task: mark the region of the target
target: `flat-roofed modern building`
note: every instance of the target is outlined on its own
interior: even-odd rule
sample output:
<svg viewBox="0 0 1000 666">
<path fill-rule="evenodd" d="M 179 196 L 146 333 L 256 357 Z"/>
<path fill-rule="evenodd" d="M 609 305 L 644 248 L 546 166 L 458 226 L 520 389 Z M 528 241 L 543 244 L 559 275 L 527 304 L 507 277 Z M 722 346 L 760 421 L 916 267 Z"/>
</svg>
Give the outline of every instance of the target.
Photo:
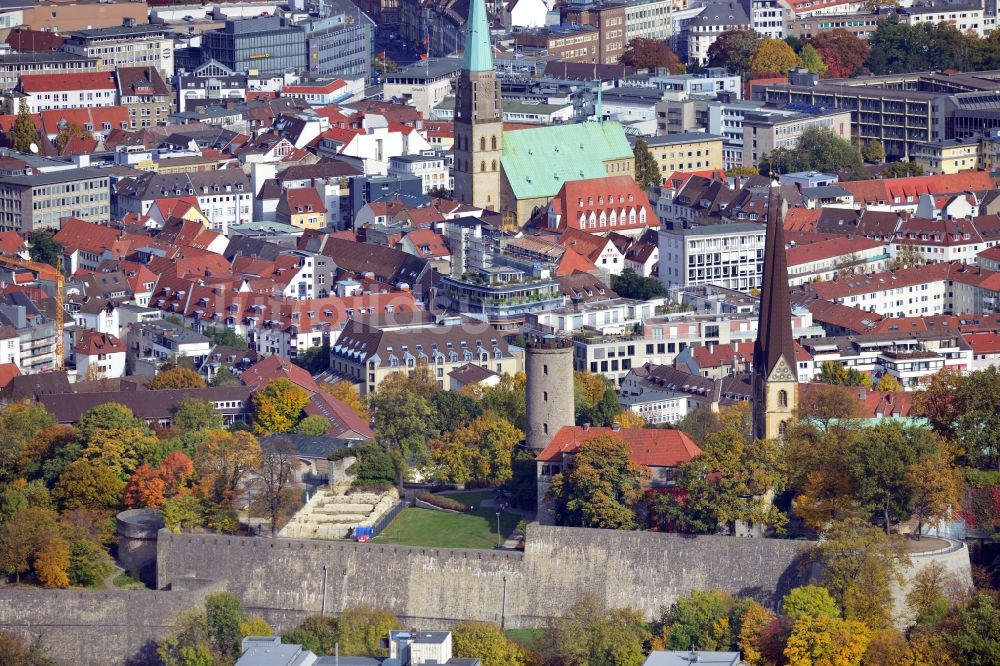
<svg viewBox="0 0 1000 666">
<path fill-rule="evenodd" d="M 270 16 L 238 20 L 227 20 L 224 28 L 203 33 L 201 47 L 204 60 L 214 59 L 233 71 L 243 73 L 254 71 L 264 74 L 307 70 L 307 55 L 306 30 L 301 26 L 288 24 L 280 17 Z"/>
<path fill-rule="evenodd" d="M 26 175 L 0 177 L 0 230 L 27 233 L 41 229 L 59 229 L 61 218 L 73 217 L 92 222 L 107 222 L 110 218 L 110 200 L 109 177 L 106 171 L 93 168 L 81 168 Z"/>
<path fill-rule="evenodd" d="M 723 137 L 701 132 L 683 132 L 649 138 L 647 144 L 659 166 L 663 181 L 672 174 L 678 171 L 694 171 L 723 169 Z"/>
<path fill-rule="evenodd" d="M 760 287 L 766 230 L 764 224 L 748 223 L 733 223 L 700 226 L 688 229 L 672 229 L 662 228 L 659 233 L 660 280 L 667 287 L 710 284 L 745 292 Z"/>
<path fill-rule="evenodd" d="M 0 54 L 0 90 L 8 90 L 16 87 L 22 74 L 67 74 L 102 71 L 103 65 L 103 60 L 64 52 L 53 52 L 51 53 L 14 53 Z"/>
<path fill-rule="evenodd" d="M 120 26 L 79 30 L 68 33 L 68 37 L 62 48 L 68 53 L 94 58 L 101 58 L 107 71 L 119 67 L 156 67 L 166 78 L 174 75 L 174 40 L 167 35 L 172 31 L 163 25 L 138 24 L 135 20 L 128 19 Z"/>
</svg>

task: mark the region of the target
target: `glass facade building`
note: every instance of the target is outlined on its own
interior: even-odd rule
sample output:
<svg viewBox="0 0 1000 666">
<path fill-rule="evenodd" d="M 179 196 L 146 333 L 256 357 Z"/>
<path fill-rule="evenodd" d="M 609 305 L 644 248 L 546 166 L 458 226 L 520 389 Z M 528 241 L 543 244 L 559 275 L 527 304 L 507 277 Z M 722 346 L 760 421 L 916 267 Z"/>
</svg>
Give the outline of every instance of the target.
<svg viewBox="0 0 1000 666">
<path fill-rule="evenodd" d="M 202 54 L 204 60 L 214 59 L 234 71 L 244 73 L 255 70 L 259 73 L 279 73 L 287 71 L 304 71 L 307 67 L 307 47 L 306 32 L 303 27 L 284 23 L 281 17 L 260 17 L 250 19 L 228 20 L 224 28 L 204 33 L 202 40 Z"/>
</svg>

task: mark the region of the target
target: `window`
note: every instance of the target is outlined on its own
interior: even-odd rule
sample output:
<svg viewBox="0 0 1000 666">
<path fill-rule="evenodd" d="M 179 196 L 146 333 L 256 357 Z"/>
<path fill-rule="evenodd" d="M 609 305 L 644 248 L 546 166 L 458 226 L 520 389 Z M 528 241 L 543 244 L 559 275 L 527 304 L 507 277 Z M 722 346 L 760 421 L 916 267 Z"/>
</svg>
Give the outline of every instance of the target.
<svg viewBox="0 0 1000 666">
<path fill-rule="evenodd" d="M 780 407 L 788 407 L 788 393 L 784 390 L 780 390 L 778 393 L 778 403 Z"/>
<path fill-rule="evenodd" d="M 784 437 L 786 433 L 786 421 L 781 421 L 779 424 L 779 436 Z"/>
</svg>

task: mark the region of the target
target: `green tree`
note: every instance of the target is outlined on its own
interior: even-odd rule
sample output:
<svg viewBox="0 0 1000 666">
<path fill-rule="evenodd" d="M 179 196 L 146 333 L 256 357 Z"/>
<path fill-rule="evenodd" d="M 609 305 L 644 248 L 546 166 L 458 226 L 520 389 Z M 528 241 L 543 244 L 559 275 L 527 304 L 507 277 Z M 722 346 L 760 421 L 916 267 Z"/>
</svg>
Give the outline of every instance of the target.
<svg viewBox="0 0 1000 666">
<path fill-rule="evenodd" d="M 228 367 L 221 367 L 217 372 L 210 385 L 216 387 L 233 386 L 239 386 L 241 382 L 238 376 Z"/>
<path fill-rule="evenodd" d="M 369 405 L 374 413 L 374 428 L 377 441 L 393 455 L 397 470 L 397 480 L 401 485 L 405 471 L 409 465 L 422 463 L 427 458 L 427 441 L 433 434 L 433 414 L 430 403 L 433 393 L 426 389 L 420 389 L 424 382 L 414 385 L 404 373 L 393 373 L 380 384 L 375 394 L 369 397 Z M 418 371 L 428 374 L 425 366 Z"/>
<path fill-rule="evenodd" d="M 365 606 L 361 606 L 344 610 L 338 618 L 338 625 L 340 648 L 342 654 L 372 657 L 387 657 L 389 652 L 383 646 L 383 641 L 390 631 L 402 628 L 403 623 L 389 611 Z"/>
<path fill-rule="evenodd" d="M 773 441 L 748 442 L 746 437 L 731 425 L 707 436 L 702 448 L 702 454 L 681 465 L 676 476 L 676 484 L 688 494 L 681 500 L 675 500 L 672 495 L 665 496 L 653 510 L 660 520 L 674 524 L 679 529 L 686 532 L 715 533 L 722 527 L 730 531 L 737 521 L 770 526 L 779 531 L 783 529 L 786 518 L 769 499 L 771 493 L 780 491 L 785 483 L 779 444 Z"/>
<path fill-rule="evenodd" d="M 41 263 L 47 264 L 59 269 L 64 248 L 62 244 L 54 240 L 52 231 L 47 229 L 34 231 L 28 234 L 29 251 L 32 260 Z"/>
<path fill-rule="evenodd" d="M 295 629 L 282 636 L 282 643 L 301 645 L 304 650 L 308 650 L 318 655 L 326 655 L 333 654 L 339 637 L 339 633 L 336 618 L 320 615 L 313 615 L 308 617 Z"/>
<path fill-rule="evenodd" d="M 175 620 L 170 632 L 158 644 L 157 653 L 164 666 L 215 666 L 222 663 L 222 656 L 214 647 L 204 611 L 196 610 L 188 610 L 180 613 Z"/>
<path fill-rule="evenodd" d="M 220 346 L 243 350 L 248 349 L 248 343 L 245 337 L 239 335 L 229 328 L 224 326 L 213 326 L 202 329 L 202 334 L 209 338 L 214 346 Z"/>
<path fill-rule="evenodd" d="M 34 555 L 42 538 L 57 533 L 57 516 L 52 510 L 35 507 L 30 507 L 20 511 L 0 525 L 0 572 L 15 576 L 15 580 L 19 582 L 21 574 L 31 571 Z"/>
<path fill-rule="evenodd" d="M 70 140 L 76 137 L 80 137 L 90 140 L 94 138 L 92 133 L 76 123 L 68 122 L 63 122 L 60 127 L 56 137 L 53 142 L 60 155 L 62 154 Z"/>
<path fill-rule="evenodd" d="M 636 529 L 638 524 L 634 510 L 635 505 L 642 495 L 641 483 L 647 471 L 630 460 L 631 452 L 627 444 L 617 436 L 599 435 L 583 442 L 577 451 L 572 468 L 554 476 L 551 484 L 550 493 L 554 501 L 556 522 L 561 525 L 618 529 Z"/>
<path fill-rule="evenodd" d="M 695 590 L 689 596 L 678 599 L 661 618 L 660 623 L 667 631 L 660 631 L 667 635 L 666 649 L 678 651 L 700 650 L 711 651 L 723 651 L 731 649 L 735 641 L 729 618 L 735 602 L 732 597 L 718 590 L 699 591 Z"/>
<path fill-rule="evenodd" d="M 25 454 L 33 439 L 46 428 L 55 425 L 55 420 L 40 403 L 25 402 L 9 403 L 0 407 L 0 481 L 8 481 L 16 478 L 27 463 L 34 462 L 25 458 Z"/>
<path fill-rule="evenodd" d="M 299 352 L 294 360 L 295 364 L 305 369 L 312 375 L 318 375 L 328 370 L 330 366 L 330 348 L 329 344 L 315 345 L 304 352 Z"/>
<path fill-rule="evenodd" d="M 901 568 L 909 560 L 897 551 L 883 531 L 859 519 L 831 522 L 822 533 L 822 539 L 813 551 L 813 559 L 822 567 L 821 582 L 830 592 L 843 610 L 845 618 L 861 621 L 873 628 L 881 628 L 889 625 L 893 606 L 891 587 L 893 583 L 902 583 Z"/>
<path fill-rule="evenodd" d="M 26 101 L 22 99 L 20 103 L 17 115 L 10 131 L 7 136 L 11 147 L 18 152 L 32 153 L 31 147 L 35 146 L 35 153 L 39 150 L 41 139 L 33 117 L 29 111 Z"/>
<path fill-rule="evenodd" d="M 792 589 L 783 599 L 781 608 L 783 615 L 793 620 L 797 620 L 802 617 L 839 617 L 840 611 L 835 600 L 826 588 L 812 585 L 808 585 Z"/>
<path fill-rule="evenodd" d="M 886 156 L 885 149 L 881 141 L 875 139 L 864 142 L 862 154 L 865 161 L 875 163 L 880 163 L 884 162 Z"/>
<path fill-rule="evenodd" d="M 330 424 L 328 420 L 322 416 L 318 415 L 311 415 L 306 417 L 296 425 L 293 431 L 297 434 L 317 437 L 325 435 L 330 428 Z"/>
<path fill-rule="evenodd" d="M 200 374 L 188 368 L 176 366 L 158 373 L 150 382 L 148 386 L 150 390 L 201 388 L 205 387 L 205 383 Z"/>
<path fill-rule="evenodd" d="M 471 397 L 459 391 L 440 391 L 431 398 L 431 405 L 434 415 L 434 426 L 436 431 L 440 433 L 450 432 L 472 421 L 481 415 L 483 410 L 480 404 Z"/>
<path fill-rule="evenodd" d="M 293 429 L 299 420 L 303 409 L 309 402 L 309 393 L 289 380 L 284 378 L 271 381 L 264 389 L 253 394 L 254 414 L 254 431 L 260 435 L 275 433 L 287 432 Z"/>
<path fill-rule="evenodd" d="M 654 71 L 658 68 L 665 68 L 672 74 L 684 73 L 685 68 L 678 57 L 670 48 L 667 41 L 656 39 L 635 38 L 630 40 L 625 51 L 620 57 L 619 62 L 627 66 Z"/>
<path fill-rule="evenodd" d="M 458 623 L 451 628 L 454 655 L 459 658 L 478 658 L 484 666 L 522 666 L 525 662 L 523 651 L 518 645 L 507 638 L 499 626 L 491 623 L 466 621 Z"/>
<path fill-rule="evenodd" d="M 925 171 L 922 165 L 909 161 L 897 161 L 887 166 L 882 172 L 883 177 L 888 178 L 902 178 L 916 176 L 921 176 L 925 175 Z"/>
<path fill-rule="evenodd" d="M 349 471 L 356 476 L 355 484 L 359 486 L 384 485 L 391 485 L 396 482 L 398 469 L 391 453 L 377 443 L 371 443 L 336 452 L 335 456 L 352 456 L 356 458 L 356 462 Z"/>
<path fill-rule="evenodd" d="M 949 425 L 949 429 L 953 436 L 965 448 L 967 457 L 972 464 L 980 468 L 1000 469 L 1000 411 L 996 407 L 997 396 L 1000 395 L 1000 370 L 995 366 L 991 366 L 986 369 L 974 372 L 965 377 L 958 385 L 958 389 L 954 398 L 958 408 L 956 417 Z"/>
<path fill-rule="evenodd" d="M 639 275 L 631 268 L 625 268 L 620 275 L 611 276 L 611 288 L 621 297 L 645 301 L 663 297 L 667 295 L 666 289 L 660 281 L 651 277 L 643 277 Z"/>
<path fill-rule="evenodd" d="M 501 414 L 517 428 L 523 431 L 525 427 L 525 392 L 526 376 L 522 371 L 512 375 L 504 374 L 498 383 L 484 390 L 481 394 L 480 403 L 483 411 L 492 411 Z"/>
<path fill-rule="evenodd" d="M 849 141 L 838 136 L 832 129 L 813 127 L 803 131 L 796 147 L 789 149 L 779 149 L 764 158 L 764 165 L 769 173 L 785 173 L 790 171 L 813 170 L 832 172 L 844 169 L 860 169 L 862 162 L 860 151 Z"/>
<path fill-rule="evenodd" d="M 100 545 L 89 539 L 78 539 L 70 542 L 68 575 L 70 584 L 75 586 L 96 587 L 115 571 L 115 567 L 107 553 Z"/>
<path fill-rule="evenodd" d="M 801 65 L 811 72 L 822 76 L 826 74 L 829 68 L 826 63 L 812 44 L 806 43 L 798 54 L 801 60 Z"/>
<path fill-rule="evenodd" d="M 241 654 L 241 643 L 242 637 L 239 626 L 248 619 L 242 600 L 237 596 L 228 592 L 221 592 L 206 596 L 205 602 L 205 615 L 209 636 L 216 650 L 225 657 L 233 660 Z"/>
<path fill-rule="evenodd" d="M 857 387 L 857 386 L 871 388 L 871 379 L 865 374 L 853 368 L 848 368 L 839 362 L 833 361 L 824 361 L 821 366 L 821 371 L 819 377 L 819 381 L 827 384 Z"/>
<path fill-rule="evenodd" d="M 978 593 L 966 607 L 960 609 L 955 619 L 953 631 L 944 635 L 945 642 L 960 664 L 971 666 L 988 666 L 1000 663 L 1000 609 L 994 597 L 984 593 Z"/>
<path fill-rule="evenodd" d="M 651 637 L 642 613 L 629 608 L 607 609 L 595 595 L 585 592 L 570 609 L 566 616 L 555 621 L 552 632 L 552 646 L 561 663 L 582 666 L 586 664 L 624 666 L 641 666 L 645 660 L 644 645 Z"/>
<path fill-rule="evenodd" d="M 81 459 L 70 464 L 59 478 L 53 490 L 53 495 L 64 511 L 78 508 L 90 508 L 111 509 L 120 506 L 125 484 L 117 470 L 102 463 Z"/>
<path fill-rule="evenodd" d="M 146 434 L 153 434 L 141 419 L 136 418 L 129 408 L 119 403 L 108 402 L 97 406 L 87 411 L 81 418 L 78 424 L 78 429 L 81 439 L 86 442 L 90 440 L 96 430 L 128 430 L 132 429 L 141 430 Z"/>
<path fill-rule="evenodd" d="M 758 46 L 750 60 L 750 70 L 756 76 L 783 76 L 799 65 L 799 59 L 791 47 L 784 40 L 773 38 L 764 38 Z"/>
<path fill-rule="evenodd" d="M 724 67 L 732 73 L 748 79 L 751 72 L 751 60 L 763 38 L 752 29 L 736 29 L 724 31 L 712 44 L 707 53 L 709 67 Z"/>
<path fill-rule="evenodd" d="M 205 526 L 205 513 L 202 500 L 193 495 L 183 494 L 165 500 L 161 513 L 164 520 L 165 527 L 173 532 L 179 532 L 183 529 L 189 529 Z"/>
<path fill-rule="evenodd" d="M 916 465 L 926 456 L 936 453 L 940 445 L 933 434 L 925 429 L 916 427 L 905 428 L 896 420 L 879 423 L 866 429 L 863 437 L 858 438 L 851 452 L 848 463 L 855 486 L 855 493 L 861 505 L 879 517 L 887 534 L 893 525 L 902 520 L 908 519 L 913 502 L 913 490 L 908 473 L 910 465 Z"/>
<path fill-rule="evenodd" d="M 640 188 L 647 190 L 660 185 L 663 181 L 663 177 L 660 168 L 648 146 L 644 139 L 637 140 L 633 150 L 635 161 L 635 179 Z"/>
<path fill-rule="evenodd" d="M 203 430 L 221 429 L 224 425 L 222 417 L 215 409 L 212 403 L 191 398 L 184 398 L 180 402 L 174 416 L 174 426 L 185 432 L 195 432 Z"/>
<path fill-rule="evenodd" d="M 943 564 L 938 561 L 932 561 L 922 567 L 913 578 L 905 600 L 907 607 L 918 624 L 933 624 L 943 618 L 950 608 L 950 598 L 960 586 L 953 576 L 949 574 Z"/>
</svg>

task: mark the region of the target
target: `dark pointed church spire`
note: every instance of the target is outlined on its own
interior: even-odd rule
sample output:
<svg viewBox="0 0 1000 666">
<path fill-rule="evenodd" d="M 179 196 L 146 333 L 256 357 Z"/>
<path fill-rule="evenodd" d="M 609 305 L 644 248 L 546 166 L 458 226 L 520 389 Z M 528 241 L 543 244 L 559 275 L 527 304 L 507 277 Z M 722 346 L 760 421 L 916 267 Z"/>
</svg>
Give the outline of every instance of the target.
<svg viewBox="0 0 1000 666">
<path fill-rule="evenodd" d="M 760 438 L 773 438 L 781 435 L 797 401 L 797 367 L 792 334 L 787 263 L 783 231 L 782 200 L 779 187 L 775 183 L 770 189 L 767 208 L 767 223 L 757 337 L 754 349 L 754 434 Z"/>
</svg>

